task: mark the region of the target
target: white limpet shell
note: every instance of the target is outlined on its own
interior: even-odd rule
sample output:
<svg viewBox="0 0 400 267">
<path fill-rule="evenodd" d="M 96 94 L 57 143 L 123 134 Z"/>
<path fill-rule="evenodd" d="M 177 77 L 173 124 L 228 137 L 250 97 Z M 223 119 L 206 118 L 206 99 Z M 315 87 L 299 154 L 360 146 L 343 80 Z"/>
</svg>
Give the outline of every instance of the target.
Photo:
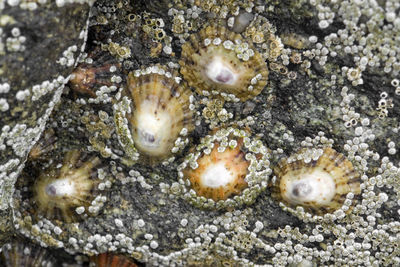
<svg viewBox="0 0 400 267">
<path fill-rule="evenodd" d="M 134 113 L 132 120 L 135 126 L 133 133 L 133 138 L 137 149 L 150 156 L 158 157 L 169 152 L 171 148 L 168 142 L 173 130 L 174 116 L 169 111 L 163 110 L 156 110 L 159 108 L 155 102 L 159 100 L 151 98 L 147 100 L 143 100 L 139 105 Z"/>
<path fill-rule="evenodd" d="M 300 205 L 307 202 L 314 202 L 318 205 L 329 205 L 329 203 L 333 198 L 335 194 L 335 182 L 332 176 L 321 168 L 314 168 L 308 173 L 304 173 L 298 180 L 294 180 L 286 179 L 282 178 L 280 185 L 282 189 L 283 198 L 291 202 L 291 203 Z"/>
<path fill-rule="evenodd" d="M 74 180 L 70 179 L 68 177 L 64 178 L 58 179 L 50 183 L 45 187 L 45 191 L 47 195 L 54 197 L 68 197 L 73 195 L 76 194 L 77 190 L 77 185 Z"/>
<path fill-rule="evenodd" d="M 176 74 L 169 72 L 161 66 L 157 65 L 143 70 L 132 72 L 128 75 L 128 82 L 122 100 L 119 104 L 115 105 L 115 120 L 120 141 L 126 153 L 135 161 L 140 158 L 143 163 L 150 164 L 157 163 L 170 157 L 184 146 L 185 141 L 179 142 L 179 138 L 186 140 L 181 133 L 189 134 L 194 128 L 193 117 L 193 112 L 190 107 L 191 103 L 191 91 L 183 85 L 177 82 Z M 125 111 L 121 111 L 125 101 L 127 107 Z"/>
<path fill-rule="evenodd" d="M 229 85 L 233 86 L 237 81 L 239 77 L 239 73 L 238 73 L 228 64 L 224 61 L 222 57 L 217 56 L 212 59 L 212 60 L 206 67 L 205 73 L 208 78 L 214 82 L 218 84 L 225 85 Z"/>
<path fill-rule="evenodd" d="M 203 174 L 200 176 L 200 180 L 202 184 L 206 187 L 213 188 L 217 188 L 222 186 L 226 186 L 230 183 L 234 181 L 234 174 L 227 168 L 223 162 L 219 162 L 210 166 L 205 169 Z"/>
<path fill-rule="evenodd" d="M 272 185 L 272 196 L 285 204 L 292 207 L 301 206 L 306 210 L 314 214 L 321 215 L 327 213 L 331 213 L 342 207 L 348 193 L 352 193 L 355 195 L 359 195 L 361 191 L 360 186 L 360 175 L 354 168 L 351 162 L 343 155 L 330 148 L 325 148 L 319 158 L 305 162 L 304 159 L 291 160 L 282 160 L 275 169 L 275 176 Z M 299 154 L 305 152 L 300 150 Z"/>
</svg>

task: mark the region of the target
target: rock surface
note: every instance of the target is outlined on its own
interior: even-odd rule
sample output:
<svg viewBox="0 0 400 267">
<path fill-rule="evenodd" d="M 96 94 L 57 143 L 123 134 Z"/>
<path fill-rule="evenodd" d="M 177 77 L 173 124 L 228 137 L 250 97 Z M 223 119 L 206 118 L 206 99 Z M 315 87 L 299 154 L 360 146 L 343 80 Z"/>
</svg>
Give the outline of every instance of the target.
<svg viewBox="0 0 400 267">
<path fill-rule="evenodd" d="M 251 1 L 99 1 L 91 9 L 87 42 L 83 56 L 74 72 L 76 79 L 63 88 L 75 65 L 86 35 L 85 28 L 89 8 L 88 4 L 42 5 L 31 11 L 21 6 L 11 7 L 9 1 L 3 8 L 1 17 L 0 70 L 0 103 L 2 132 L 0 136 L 0 172 L 4 219 L 0 221 L 1 241 L 6 242 L 12 234 L 25 237 L 55 253 L 57 248 L 79 256 L 76 265 L 84 265 L 87 259 L 83 256 L 109 252 L 124 254 L 148 266 L 393 266 L 400 265 L 399 237 L 400 229 L 400 155 L 399 151 L 400 60 L 398 42 L 400 38 L 400 19 L 396 1 L 362 3 L 358 1 Z M 196 114 L 194 131 L 174 141 L 178 151 L 167 163 L 152 165 L 137 153 L 128 131 L 116 122 L 117 115 L 135 111 L 123 97 L 128 73 L 165 72 L 151 66 L 158 64 L 180 73 L 181 45 L 189 40 L 191 36 L 212 23 L 237 31 L 261 53 L 269 69 L 268 83 L 261 94 L 245 102 L 235 101 L 233 96 L 214 93 L 207 95 L 192 87 L 192 108 Z M 302 161 L 316 160 L 325 147 L 332 147 L 351 161 L 361 178 L 361 195 L 347 195 L 341 208 L 333 213 L 319 216 L 284 205 L 271 196 L 274 168 L 280 160 L 304 151 Z M 195 157 L 194 151 L 202 151 L 210 144 L 207 140 L 230 127 L 250 132 L 244 151 L 250 157 L 267 159 L 263 164 L 249 168 L 249 172 L 267 176 L 269 186 L 255 183 L 239 197 L 226 200 L 219 204 L 198 196 L 181 176 L 182 164 Z M 73 172 L 76 168 L 64 160 L 66 150 L 77 150 L 102 160 L 93 179 L 99 179 L 87 204 L 70 209 L 84 218 L 69 224 L 58 218 L 38 216 L 32 198 L 32 187 L 40 173 L 66 166 Z M 44 129 L 48 134 L 42 136 L 36 146 L 38 152 L 24 164 L 28 153 Z M 236 44 L 234 51 L 241 58 L 248 52 L 246 45 Z M 197 43 L 201 45 L 219 40 L 212 39 Z M 6 210 L 11 195 L 12 210 Z M 59 263 L 66 259 L 60 254 Z"/>
</svg>

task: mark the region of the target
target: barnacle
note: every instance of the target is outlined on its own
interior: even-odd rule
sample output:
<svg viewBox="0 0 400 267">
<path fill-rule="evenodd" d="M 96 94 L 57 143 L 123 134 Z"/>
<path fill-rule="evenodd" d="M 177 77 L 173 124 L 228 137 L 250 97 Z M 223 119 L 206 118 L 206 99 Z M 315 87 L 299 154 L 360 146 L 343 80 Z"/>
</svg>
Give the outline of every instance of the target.
<svg viewBox="0 0 400 267">
<path fill-rule="evenodd" d="M 262 55 L 263 59 L 267 60 L 270 62 L 275 62 L 282 53 L 283 45 L 281 40 L 276 34 L 276 29 L 274 25 L 270 23 L 268 19 L 262 16 L 256 16 L 250 24 L 243 33 L 243 36 L 248 39 L 252 40 L 254 44 L 257 49 Z"/>
<path fill-rule="evenodd" d="M 88 139 L 93 148 L 100 153 L 102 157 L 107 158 L 111 156 L 111 151 L 107 145 L 107 141 L 111 138 L 111 135 L 114 129 L 113 120 L 111 116 L 107 113 L 103 111 L 99 111 L 98 115 L 94 114 L 87 115 L 83 115 L 80 119 L 82 123 L 86 126 L 87 132 L 90 135 Z"/>
<path fill-rule="evenodd" d="M 110 54 L 114 56 L 120 60 L 128 58 L 131 56 L 131 51 L 129 47 L 113 42 L 111 42 L 103 47 L 107 48 L 110 53 Z"/>
<path fill-rule="evenodd" d="M 115 120 L 120 141 L 126 152 L 130 158 L 136 159 L 138 154 L 144 157 L 146 162 L 154 163 L 167 158 L 178 151 L 188 142 L 184 137 L 194 128 L 193 119 L 193 113 L 191 109 L 191 97 L 190 90 L 179 84 L 179 79 L 161 66 L 154 66 L 146 69 L 130 73 L 128 77 L 128 85 L 124 93 L 122 100 L 114 106 L 115 116 Z"/>
<path fill-rule="evenodd" d="M 291 62 L 293 62 L 295 64 L 300 64 L 302 61 L 302 57 L 300 53 L 294 52 L 293 52 L 290 58 Z"/>
<path fill-rule="evenodd" d="M 100 159 L 96 156 L 91 157 L 77 150 L 70 150 L 64 154 L 62 165 L 57 161 L 43 169 L 35 170 L 39 173 L 32 172 L 28 170 L 24 172 L 21 178 L 34 178 L 35 181 L 32 187 L 33 195 L 32 203 L 33 205 L 33 212 L 38 216 L 42 216 L 51 219 L 58 219 L 69 223 L 77 221 L 88 214 L 95 214 L 99 208 L 90 205 L 95 198 L 99 182 L 99 170 L 101 163 Z M 29 177 L 31 173 L 34 177 Z"/>
<path fill-rule="evenodd" d="M 252 203 L 260 192 L 265 189 L 268 178 L 271 171 L 269 168 L 269 154 L 267 148 L 259 141 L 251 140 L 250 135 L 247 131 L 231 128 L 218 130 L 215 134 L 204 137 L 200 145 L 196 147 L 196 152 L 189 154 L 186 159 L 179 167 L 179 175 L 181 183 L 189 182 L 188 189 L 190 193 L 183 196 L 195 205 L 205 208 L 211 207 L 222 208 L 226 208 L 242 204 L 248 204 Z M 204 204 L 203 200 L 207 200 Z"/>
<path fill-rule="evenodd" d="M 232 94 L 244 101 L 260 94 L 267 82 L 268 76 L 268 70 L 266 64 L 259 53 L 254 49 L 252 43 L 249 42 L 240 35 L 230 31 L 224 27 L 218 26 L 208 26 L 196 34 L 192 35 L 189 42 L 185 43 L 182 47 L 182 54 L 179 63 L 181 67 L 180 71 L 189 85 L 195 88 L 198 93 L 202 94 L 219 93 Z"/>
<path fill-rule="evenodd" d="M 56 265 L 56 261 L 54 257 L 45 249 L 38 246 L 29 245 L 24 242 L 15 240 L 10 243 L 7 243 L 1 248 L 0 265 L 6 267 L 51 267 Z"/>
<path fill-rule="evenodd" d="M 301 206 L 306 210 L 314 214 L 322 215 L 326 213 L 331 213 L 342 207 L 346 199 L 346 195 L 350 193 L 356 195 L 360 195 L 360 175 L 354 168 L 352 164 L 344 155 L 337 152 L 331 148 L 325 148 L 322 152 L 318 159 L 314 159 L 306 160 L 298 156 L 305 151 L 301 151 L 295 156 L 281 161 L 274 170 L 275 174 L 272 185 L 272 196 L 287 205 L 294 207 Z"/>
</svg>

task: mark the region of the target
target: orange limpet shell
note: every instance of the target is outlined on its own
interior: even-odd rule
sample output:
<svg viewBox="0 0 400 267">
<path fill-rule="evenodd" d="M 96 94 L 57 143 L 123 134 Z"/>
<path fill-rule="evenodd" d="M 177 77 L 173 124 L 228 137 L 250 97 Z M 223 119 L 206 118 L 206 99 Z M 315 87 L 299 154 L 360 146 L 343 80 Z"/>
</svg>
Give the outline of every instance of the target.
<svg viewBox="0 0 400 267">
<path fill-rule="evenodd" d="M 91 262 L 95 263 L 95 267 L 138 267 L 138 265 L 128 258 L 126 256 L 113 254 L 111 253 L 104 253 L 94 256 L 91 257 Z"/>
<path fill-rule="evenodd" d="M 245 153 L 239 149 L 241 148 L 242 142 L 238 142 L 237 146 L 233 149 L 228 147 L 222 152 L 218 152 L 218 146 L 217 142 L 209 155 L 203 153 L 197 161 L 198 167 L 194 170 L 189 167 L 183 171 L 186 178 L 190 180 L 192 188 L 196 191 L 197 195 L 212 199 L 215 201 L 224 200 L 228 199 L 231 196 L 240 194 L 248 185 L 245 179 L 248 172 L 248 168 L 251 163 L 245 159 Z M 224 177 L 228 181 L 222 182 L 220 186 L 215 186 L 211 187 L 206 184 L 209 179 L 210 171 L 217 171 L 216 175 L 221 174 L 221 172 L 216 170 L 217 166 L 226 168 L 222 172 L 231 177 Z M 222 181 L 220 181 L 214 180 L 210 182 L 218 183 Z M 220 180 L 223 177 L 219 177 Z"/>
</svg>

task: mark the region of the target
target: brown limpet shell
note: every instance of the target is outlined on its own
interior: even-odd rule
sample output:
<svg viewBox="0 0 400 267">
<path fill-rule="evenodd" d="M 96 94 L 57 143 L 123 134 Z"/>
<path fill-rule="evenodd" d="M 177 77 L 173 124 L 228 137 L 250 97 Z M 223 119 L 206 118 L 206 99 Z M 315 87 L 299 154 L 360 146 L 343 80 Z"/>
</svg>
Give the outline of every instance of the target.
<svg viewBox="0 0 400 267">
<path fill-rule="evenodd" d="M 40 172 L 33 186 L 33 201 L 34 211 L 37 216 L 42 216 L 48 219 L 57 219 L 68 223 L 80 221 L 83 217 L 89 213 L 88 209 L 92 201 L 95 197 L 95 193 L 100 180 L 97 179 L 97 168 L 100 168 L 101 160 L 97 157 L 87 157 L 78 150 L 69 150 L 64 156 L 62 165 L 57 162 Z M 75 210 L 79 207 L 84 208 L 84 212 L 81 214 Z"/>
<path fill-rule="evenodd" d="M 268 75 L 268 68 L 260 53 L 254 48 L 251 42 L 247 42 L 241 35 L 233 32 L 222 26 L 208 26 L 198 33 L 191 35 L 190 40 L 182 45 L 182 50 L 181 59 L 179 63 L 181 67 L 180 72 L 191 87 L 195 88 L 198 93 L 205 95 L 218 93 L 233 94 L 243 102 L 260 94 L 267 83 Z"/>
<path fill-rule="evenodd" d="M 90 257 L 90 262 L 96 264 L 93 266 L 98 267 L 138 267 L 138 265 L 132 260 L 125 256 L 111 253 L 104 253 Z"/>
<path fill-rule="evenodd" d="M 83 62 L 78 65 L 73 71 L 70 79 L 68 85 L 74 92 L 94 98 L 96 97 L 96 91 L 103 86 L 118 86 L 118 83 L 122 81 L 122 77 L 120 71 L 121 64 L 118 62 L 108 53 L 99 49 L 97 49 L 90 53 L 89 57 Z M 88 64 L 86 61 L 92 62 Z"/>
</svg>

